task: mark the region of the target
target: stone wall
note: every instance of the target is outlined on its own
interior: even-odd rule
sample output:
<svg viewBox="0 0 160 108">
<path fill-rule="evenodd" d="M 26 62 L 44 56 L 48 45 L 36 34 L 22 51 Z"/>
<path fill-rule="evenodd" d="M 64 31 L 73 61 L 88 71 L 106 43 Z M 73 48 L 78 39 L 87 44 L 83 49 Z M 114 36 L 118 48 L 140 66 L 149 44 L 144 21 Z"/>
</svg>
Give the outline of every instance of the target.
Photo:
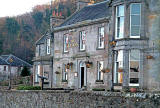
<svg viewBox="0 0 160 108">
<path fill-rule="evenodd" d="M 0 91 L 0 108 L 159 108 L 160 106 L 160 93 L 126 93 L 114 92 L 116 93 L 110 92 L 90 92 L 80 91 L 82 92 L 74 91 L 70 91 L 72 92 L 66 91 Z"/>
</svg>

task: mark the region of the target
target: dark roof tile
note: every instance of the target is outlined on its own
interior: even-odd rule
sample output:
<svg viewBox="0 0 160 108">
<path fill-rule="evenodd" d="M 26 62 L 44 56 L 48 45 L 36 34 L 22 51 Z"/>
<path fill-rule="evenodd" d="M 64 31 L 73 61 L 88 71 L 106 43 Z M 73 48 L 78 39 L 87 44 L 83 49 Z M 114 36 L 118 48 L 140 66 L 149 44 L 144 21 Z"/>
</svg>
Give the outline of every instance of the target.
<svg viewBox="0 0 160 108">
<path fill-rule="evenodd" d="M 106 2 L 103 2 L 87 6 L 76 12 L 69 18 L 58 27 L 60 27 L 69 25 L 78 23 L 79 22 L 85 21 L 88 20 L 93 20 L 106 17 L 109 16 L 110 13 L 109 12 L 108 1 L 104 1 Z"/>
<path fill-rule="evenodd" d="M 3 55 L 0 57 L 4 59 L 2 60 L 6 60 L 4 61 L 10 64 L 12 65 L 10 66 L 25 66 L 29 67 L 33 66 L 31 65 L 30 64 L 15 56 L 11 54 L 9 55 Z"/>
</svg>

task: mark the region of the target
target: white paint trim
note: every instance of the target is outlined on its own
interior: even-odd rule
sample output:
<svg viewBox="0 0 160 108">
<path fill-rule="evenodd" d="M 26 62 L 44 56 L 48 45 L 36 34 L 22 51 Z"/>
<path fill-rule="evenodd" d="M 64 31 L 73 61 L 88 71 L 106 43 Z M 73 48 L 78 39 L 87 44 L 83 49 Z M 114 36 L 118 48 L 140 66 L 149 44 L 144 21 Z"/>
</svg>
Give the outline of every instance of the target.
<svg viewBox="0 0 160 108">
<path fill-rule="evenodd" d="M 131 3 L 130 8 L 130 31 L 129 29 L 130 33 L 130 38 L 140 38 L 141 30 L 141 3 Z M 132 12 L 131 8 L 133 4 L 140 4 L 140 23 L 139 28 L 140 26 L 139 31 L 139 36 L 132 36 L 131 33 L 131 10 Z M 135 14 L 133 15 L 137 15 L 139 14 Z M 133 25 L 136 26 L 138 25 Z"/>
</svg>

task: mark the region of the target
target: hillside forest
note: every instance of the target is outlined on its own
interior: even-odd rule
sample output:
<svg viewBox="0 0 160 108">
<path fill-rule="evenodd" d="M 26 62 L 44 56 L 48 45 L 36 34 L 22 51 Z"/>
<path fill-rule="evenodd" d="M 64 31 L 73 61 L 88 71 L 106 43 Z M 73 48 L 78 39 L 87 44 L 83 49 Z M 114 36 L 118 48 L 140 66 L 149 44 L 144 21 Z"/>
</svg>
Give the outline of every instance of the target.
<svg viewBox="0 0 160 108">
<path fill-rule="evenodd" d="M 35 6 L 32 10 L 32 12 L 21 15 L 14 17 L 4 17 L 0 18 L 0 55 L 9 54 L 13 54 L 22 59 L 32 64 L 32 60 L 35 55 L 35 42 L 46 32 L 49 27 L 50 20 L 50 16 L 51 16 L 53 12 L 60 13 L 66 18 L 70 16 L 76 9 L 76 0 L 55 0 L 49 4 L 39 5 Z M 100 1 L 95 1 L 98 2 Z"/>
</svg>

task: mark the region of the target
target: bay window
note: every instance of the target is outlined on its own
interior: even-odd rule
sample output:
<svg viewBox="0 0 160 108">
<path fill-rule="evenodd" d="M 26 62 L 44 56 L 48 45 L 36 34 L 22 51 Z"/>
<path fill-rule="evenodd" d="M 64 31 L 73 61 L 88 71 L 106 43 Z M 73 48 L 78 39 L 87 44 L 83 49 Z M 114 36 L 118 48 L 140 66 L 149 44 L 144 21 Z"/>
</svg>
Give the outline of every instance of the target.
<svg viewBox="0 0 160 108">
<path fill-rule="evenodd" d="M 85 31 L 80 31 L 80 48 L 81 52 L 83 50 L 85 50 L 85 45 L 86 39 L 86 35 Z"/>
<path fill-rule="evenodd" d="M 140 37 L 140 33 L 141 21 L 141 4 L 139 3 L 132 3 L 130 6 L 130 37 L 133 38 L 139 38 Z"/>
<path fill-rule="evenodd" d="M 116 52 L 115 56 L 114 69 L 114 83 L 121 84 L 123 81 L 123 50 L 120 50 Z"/>
<path fill-rule="evenodd" d="M 65 34 L 64 37 L 64 52 L 68 52 L 69 44 L 69 39 L 68 34 Z"/>
<path fill-rule="evenodd" d="M 98 27 L 98 48 L 104 48 L 104 27 L 100 27 L 99 29 Z"/>
<path fill-rule="evenodd" d="M 138 86 L 139 84 L 139 71 L 140 63 L 139 65 L 140 61 L 140 51 L 138 50 L 130 50 L 129 59 L 129 68 L 130 76 L 129 74 L 130 78 L 130 84 L 128 85 L 133 86 Z"/>
<path fill-rule="evenodd" d="M 119 39 L 124 37 L 124 5 L 120 5 L 116 7 L 116 23 L 115 28 L 116 26 L 115 30 L 116 34 L 115 35 L 116 37 L 114 38 Z"/>
</svg>

